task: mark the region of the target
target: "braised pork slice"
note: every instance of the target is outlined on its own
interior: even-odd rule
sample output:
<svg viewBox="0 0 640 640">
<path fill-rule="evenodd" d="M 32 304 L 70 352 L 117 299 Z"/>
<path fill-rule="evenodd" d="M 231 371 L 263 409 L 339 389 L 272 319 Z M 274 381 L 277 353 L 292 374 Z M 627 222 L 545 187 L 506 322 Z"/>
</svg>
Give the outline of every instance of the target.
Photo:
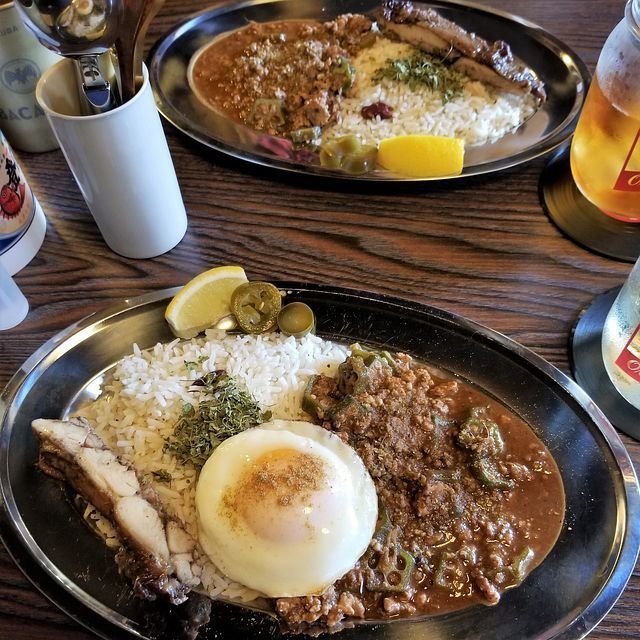
<svg viewBox="0 0 640 640">
<path fill-rule="evenodd" d="M 456 68 L 470 77 L 502 90 L 530 93 L 540 100 L 544 100 L 546 96 L 543 83 L 532 69 L 515 59 L 509 45 L 501 40 L 490 42 L 450 21 L 431 8 L 417 8 L 411 2 L 404 0 L 387 0 L 376 13 L 376 20 L 382 32 L 389 37 L 394 37 L 417 47 L 424 51 L 441 55 Z"/>
<path fill-rule="evenodd" d="M 157 494 L 151 486 L 141 483 L 135 471 L 121 460 L 110 450 L 87 422 L 38 419 L 33 421 L 32 428 L 40 443 L 39 468 L 50 476 L 66 482 L 111 522 L 117 532 L 121 547 L 115 556 L 119 570 L 133 582 L 134 590 L 141 598 L 153 600 L 161 596 L 174 605 L 184 602 L 191 587 L 198 583 L 191 569 L 195 541 L 176 520 L 168 518 L 163 509 Z"/>
</svg>

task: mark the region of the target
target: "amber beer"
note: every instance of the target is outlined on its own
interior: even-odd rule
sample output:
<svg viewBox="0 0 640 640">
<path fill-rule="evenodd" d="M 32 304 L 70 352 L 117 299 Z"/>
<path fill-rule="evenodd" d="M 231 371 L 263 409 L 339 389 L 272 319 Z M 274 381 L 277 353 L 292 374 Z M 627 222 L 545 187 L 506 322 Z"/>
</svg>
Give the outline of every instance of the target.
<svg viewBox="0 0 640 640">
<path fill-rule="evenodd" d="M 575 132 L 571 148 L 571 171 L 576 184 L 584 196 L 602 211 L 608 215 L 626 222 L 640 222 L 640 77 L 637 72 L 640 67 L 640 0 L 630 0 L 626 5 L 624 18 L 614 29 L 606 41 L 598 61 L 597 69 Z"/>
<path fill-rule="evenodd" d="M 571 149 L 571 169 L 576 184 L 585 197 L 605 213 L 620 220 L 640 222 L 640 104 L 634 105 L 637 113 L 626 113 L 616 106 L 615 102 L 603 92 L 596 75 L 590 88 L 581 117 L 576 129 Z"/>
</svg>

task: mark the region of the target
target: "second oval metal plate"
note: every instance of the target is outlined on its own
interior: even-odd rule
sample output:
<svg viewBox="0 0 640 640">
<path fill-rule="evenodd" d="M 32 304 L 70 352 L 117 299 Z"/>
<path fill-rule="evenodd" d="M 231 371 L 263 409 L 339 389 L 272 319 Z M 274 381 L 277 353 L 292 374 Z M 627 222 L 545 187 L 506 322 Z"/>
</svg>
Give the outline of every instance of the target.
<svg viewBox="0 0 640 640">
<path fill-rule="evenodd" d="M 374 347 L 402 351 L 477 386 L 525 420 L 550 449 L 562 474 L 567 502 L 565 524 L 554 550 L 521 586 L 506 593 L 495 607 L 476 606 L 447 614 L 381 623 L 371 620 L 335 635 L 335 640 L 470 640 L 577 640 L 583 638 L 612 607 L 633 571 L 640 546 L 640 495 L 632 462 L 612 426 L 579 386 L 534 353 L 492 330 L 434 307 L 390 297 L 327 286 L 275 282 L 291 301 L 303 301 L 315 311 L 319 335 L 348 345 L 358 341 Z M 144 349 L 174 339 L 163 316 L 167 304 L 177 288 L 136 298 L 81 321 L 55 336 L 25 362 L 0 395 L 0 536 L 12 558 L 38 588 L 73 618 L 107 640 L 178 640 L 189 606 L 170 607 L 160 602 L 146 602 L 134 597 L 128 582 L 119 573 L 112 552 L 84 522 L 66 489 L 37 470 L 38 445 L 29 425 L 35 417 L 64 417 L 78 402 L 95 397 L 100 390 L 100 381 L 119 359 L 131 352 L 133 343 Z M 216 601 L 211 622 L 200 634 L 200 640 L 285 640 L 273 618 Z"/>
<path fill-rule="evenodd" d="M 329 20 L 343 13 L 368 13 L 381 4 L 378 0 L 255 0 L 207 9 L 187 19 L 156 43 L 149 57 L 150 76 L 159 110 L 166 119 L 190 138 L 210 148 L 250 163 L 294 173 L 351 181 L 373 181 L 414 182 L 443 181 L 500 171 L 531 160 L 556 148 L 571 135 L 584 100 L 590 76 L 585 64 L 559 40 L 538 26 L 516 16 L 462 1 L 443 1 L 418 3 L 438 10 L 447 18 L 489 40 L 506 40 L 516 56 L 532 68 L 545 83 L 548 98 L 536 114 L 519 128 L 495 143 L 467 148 L 464 167 L 461 176 L 425 179 L 400 178 L 383 170 L 375 170 L 360 177 L 282 158 L 261 146 L 255 132 L 203 106 L 190 89 L 186 72 L 193 54 L 212 39 L 244 26 L 251 21 L 262 22 L 287 19 L 306 19 Z"/>
</svg>

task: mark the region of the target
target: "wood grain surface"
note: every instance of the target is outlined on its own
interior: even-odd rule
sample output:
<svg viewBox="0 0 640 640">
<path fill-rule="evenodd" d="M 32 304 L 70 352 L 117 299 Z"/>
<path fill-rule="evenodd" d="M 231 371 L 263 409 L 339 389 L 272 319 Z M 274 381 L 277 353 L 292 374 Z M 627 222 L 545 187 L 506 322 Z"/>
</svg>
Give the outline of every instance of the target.
<svg viewBox="0 0 640 640">
<path fill-rule="evenodd" d="M 206 268 L 224 264 L 243 264 L 250 278 L 327 283 L 395 295 L 436 306 L 467 317 L 515 339 L 569 374 L 568 336 L 580 311 L 598 294 L 622 283 L 632 265 L 593 254 L 564 237 L 545 215 L 538 199 L 538 182 L 546 159 L 534 160 L 522 166 L 487 177 L 415 187 L 369 187 L 333 184 L 284 175 L 240 162 L 196 145 L 167 123 L 165 127 L 189 218 L 189 231 L 179 246 L 166 255 L 150 260 L 129 260 L 110 252 L 104 244 L 60 152 L 16 155 L 48 218 L 47 236 L 37 257 L 14 278 L 30 301 L 31 311 L 21 326 L 0 334 L 0 387 L 5 385 L 24 360 L 44 342 L 66 326 L 121 299 L 180 284 Z M 593 70 L 606 36 L 623 15 L 623 0 L 487 0 L 486 5 L 530 19 L 564 41 Z M 0 549 L 0 639 L 90 640 L 93 636 L 56 608 L 29 583 L 4 549 Z M 640 638 L 640 574 L 637 569 L 615 607 L 589 636 L 593 640 Z M 181 19 L 208 6 L 193 0 L 169 0 L 151 25 L 146 50 Z M 640 444 L 621 435 L 636 466 L 640 463 Z"/>
</svg>

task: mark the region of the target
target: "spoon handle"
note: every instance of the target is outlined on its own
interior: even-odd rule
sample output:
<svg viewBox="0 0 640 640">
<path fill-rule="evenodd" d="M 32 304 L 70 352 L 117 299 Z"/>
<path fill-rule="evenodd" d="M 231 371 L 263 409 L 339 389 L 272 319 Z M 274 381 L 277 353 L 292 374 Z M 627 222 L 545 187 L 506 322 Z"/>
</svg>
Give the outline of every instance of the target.
<svg viewBox="0 0 640 640">
<path fill-rule="evenodd" d="M 142 62 L 144 50 L 144 40 L 150 23 L 157 14 L 166 0 L 148 0 L 141 15 L 137 37 L 134 40 L 134 64 L 136 69 L 140 69 L 140 73 L 142 73 Z"/>
<path fill-rule="evenodd" d="M 131 41 L 127 37 L 123 38 L 119 36 L 116 40 L 114 44 L 119 72 L 119 85 L 121 97 L 121 102 L 125 103 L 134 97 L 136 90 L 136 76 L 138 75 L 134 65 L 134 53 Z"/>
<path fill-rule="evenodd" d="M 123 103 L 132 98 L 136 92 L 136 78 L 142 75 L 142 54 L 144 46 L 144 37 L 151 21 L 162 5 L 165 0 L 124 0 L 123 4 L 122 21 L 117 38 L 114 44 L 120 73 L 120 86 Z"/>
</svg>

